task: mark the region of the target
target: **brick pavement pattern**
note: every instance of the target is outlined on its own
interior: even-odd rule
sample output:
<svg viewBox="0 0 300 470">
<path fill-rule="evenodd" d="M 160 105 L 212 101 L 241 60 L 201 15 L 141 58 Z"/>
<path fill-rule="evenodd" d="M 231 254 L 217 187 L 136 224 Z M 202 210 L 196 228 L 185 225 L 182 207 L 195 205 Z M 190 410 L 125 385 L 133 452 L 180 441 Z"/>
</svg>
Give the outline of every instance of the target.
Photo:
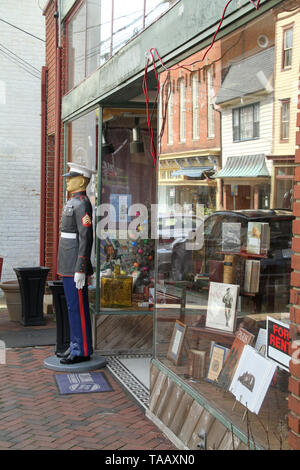
<svg viewBox="0 0 300 470">
<path fill-rule="evenodd" d="M 45 369 L 43 365 L 45 359 L 53 354 L 53 347 L 34 347 L 36 348 L 10 349 L 6 351 L 6 365 L 0 365 L 0 450 L 115 450 L 177 450 L 172 444 L 145 415 L 143 411 L 122 388 L 114 379 L 107 369 L 103 369 L 113 389 L 111 392 L 70 395 L 60 395 L 54 375 L 58 372 Z"/>
</svg>

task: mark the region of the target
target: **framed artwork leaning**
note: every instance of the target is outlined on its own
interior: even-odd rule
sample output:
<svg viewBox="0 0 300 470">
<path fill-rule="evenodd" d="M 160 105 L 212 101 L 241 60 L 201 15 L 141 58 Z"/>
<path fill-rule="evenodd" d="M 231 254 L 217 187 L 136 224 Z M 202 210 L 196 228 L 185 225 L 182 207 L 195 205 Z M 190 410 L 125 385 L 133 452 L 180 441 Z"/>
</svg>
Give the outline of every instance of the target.
<svg viewBox="0 0 300 470">
<path fill-rule="evenodd" d="M 209 294 L 206 321 L 206 327 L 220 330 L 232 333 L 235 330 L 236 322 L 237 303 L 239 294 L 239 286 L 237 285 L 221 283 L 210 282 Z"/>
<path fill-rule="evenodd" d="M 217 383 L 218 378 L 221 371 L 223 367 L 228 349 L 223 346 L 214 343 L 212 346 L 211 351 L 210 361 L 207 376 L 207 380 L 214 383 Z"/>
<path fill-rule="evenodd" d="M 176 321 L 174 325 L 174 326 L 172 335 L 168 351 L 167 356 L 176 366 L 179 362 L 182 349 L 187 327 L 181 322 L 177 320 Z"/>
</svg>

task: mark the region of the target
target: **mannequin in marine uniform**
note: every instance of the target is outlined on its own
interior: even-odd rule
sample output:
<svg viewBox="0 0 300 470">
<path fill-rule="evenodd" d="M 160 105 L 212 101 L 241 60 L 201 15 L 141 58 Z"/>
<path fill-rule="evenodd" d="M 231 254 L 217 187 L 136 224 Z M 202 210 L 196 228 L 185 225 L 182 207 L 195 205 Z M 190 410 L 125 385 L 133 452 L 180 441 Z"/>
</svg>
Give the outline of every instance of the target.
<svg viewBox="0 0 300 470">
<path fill-rule="evenodd" d="M 86 188 L 90 181 L 91 175 L 95 172 L 81 165 L 73 163 L 68 163 L 70 168 L 69 172 L 63 175 L 66 179 L 66 187 L 71 196 L 63 209 L 61 221 L 61 231 L 58 254 L 58 274 L 62 277 L 67 305 L 70 330 L 70 348 L 62 357 L 60 363 L 65 364 L 75 364 L 81 362 L 88 361 L 93 352 L 91 326 L 88 298 L 88 276 L 94 274 L 90 258 L 93 242 L 92 205 L 86 194 Z"/>
</svg>

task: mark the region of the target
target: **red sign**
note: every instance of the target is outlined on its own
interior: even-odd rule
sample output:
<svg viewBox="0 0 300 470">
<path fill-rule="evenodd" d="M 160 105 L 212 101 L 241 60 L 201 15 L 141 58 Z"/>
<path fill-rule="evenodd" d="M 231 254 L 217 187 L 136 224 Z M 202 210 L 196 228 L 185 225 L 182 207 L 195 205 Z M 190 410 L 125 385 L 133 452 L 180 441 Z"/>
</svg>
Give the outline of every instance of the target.
<svg viewBox="0 0 300 470">
<path fill-rule="evenodd" d="M 289 371 L 289 363 L 290 359 L 289 350 L 290 336 L 289 325 L 280 321 L 268 317 L 267 322 L 267 357 L 268 357 L 278 363 L 279 366 Z"/>
</svg>

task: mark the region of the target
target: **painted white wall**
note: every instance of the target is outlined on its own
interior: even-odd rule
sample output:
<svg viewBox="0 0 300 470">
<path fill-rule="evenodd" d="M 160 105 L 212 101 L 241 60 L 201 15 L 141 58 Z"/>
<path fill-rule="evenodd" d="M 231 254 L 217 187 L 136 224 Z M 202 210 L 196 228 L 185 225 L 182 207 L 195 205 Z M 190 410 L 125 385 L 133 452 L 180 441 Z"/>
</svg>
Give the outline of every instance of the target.
<svg viewBox="0 0 300 470">
<path fill-rule="evenodd" d="M 14 28 L 0 21 L 0 199 L 0 254 L 4 259 L 1 281 L 16 279 L 13 267 L 20 266 L 39 266 L 40 212 L 40 191 L 41 107 L 41 68 L 45 63 L 45 43 Z M 38 0 L 1 0 L 0 5 L 0 18 L 45 40 L 45 24 Z M 6 48 L 32 65 L 35 69 L 20 63 L 20 59 L 11 54 Z"/>
<path fill-rule="evenodd" d="M 253 103 L 260 102 L 260 137 L 261 138 L 242 142 L 233 142 L 232 111 L 233 108 L 239 107 L 239 105 L 222 109 L 222 167 L 224 168 L 227 158 L 232 156 L 251 155 L 259 154 L 272 155 L 273 125 L 273 93 L 267 94 L 269 95 L 254 98 L 246 102 L 245 105 Z M 271 176 L 272 166 L 272 161 L 266 160 L 268 169 Z"/>
</svg>

